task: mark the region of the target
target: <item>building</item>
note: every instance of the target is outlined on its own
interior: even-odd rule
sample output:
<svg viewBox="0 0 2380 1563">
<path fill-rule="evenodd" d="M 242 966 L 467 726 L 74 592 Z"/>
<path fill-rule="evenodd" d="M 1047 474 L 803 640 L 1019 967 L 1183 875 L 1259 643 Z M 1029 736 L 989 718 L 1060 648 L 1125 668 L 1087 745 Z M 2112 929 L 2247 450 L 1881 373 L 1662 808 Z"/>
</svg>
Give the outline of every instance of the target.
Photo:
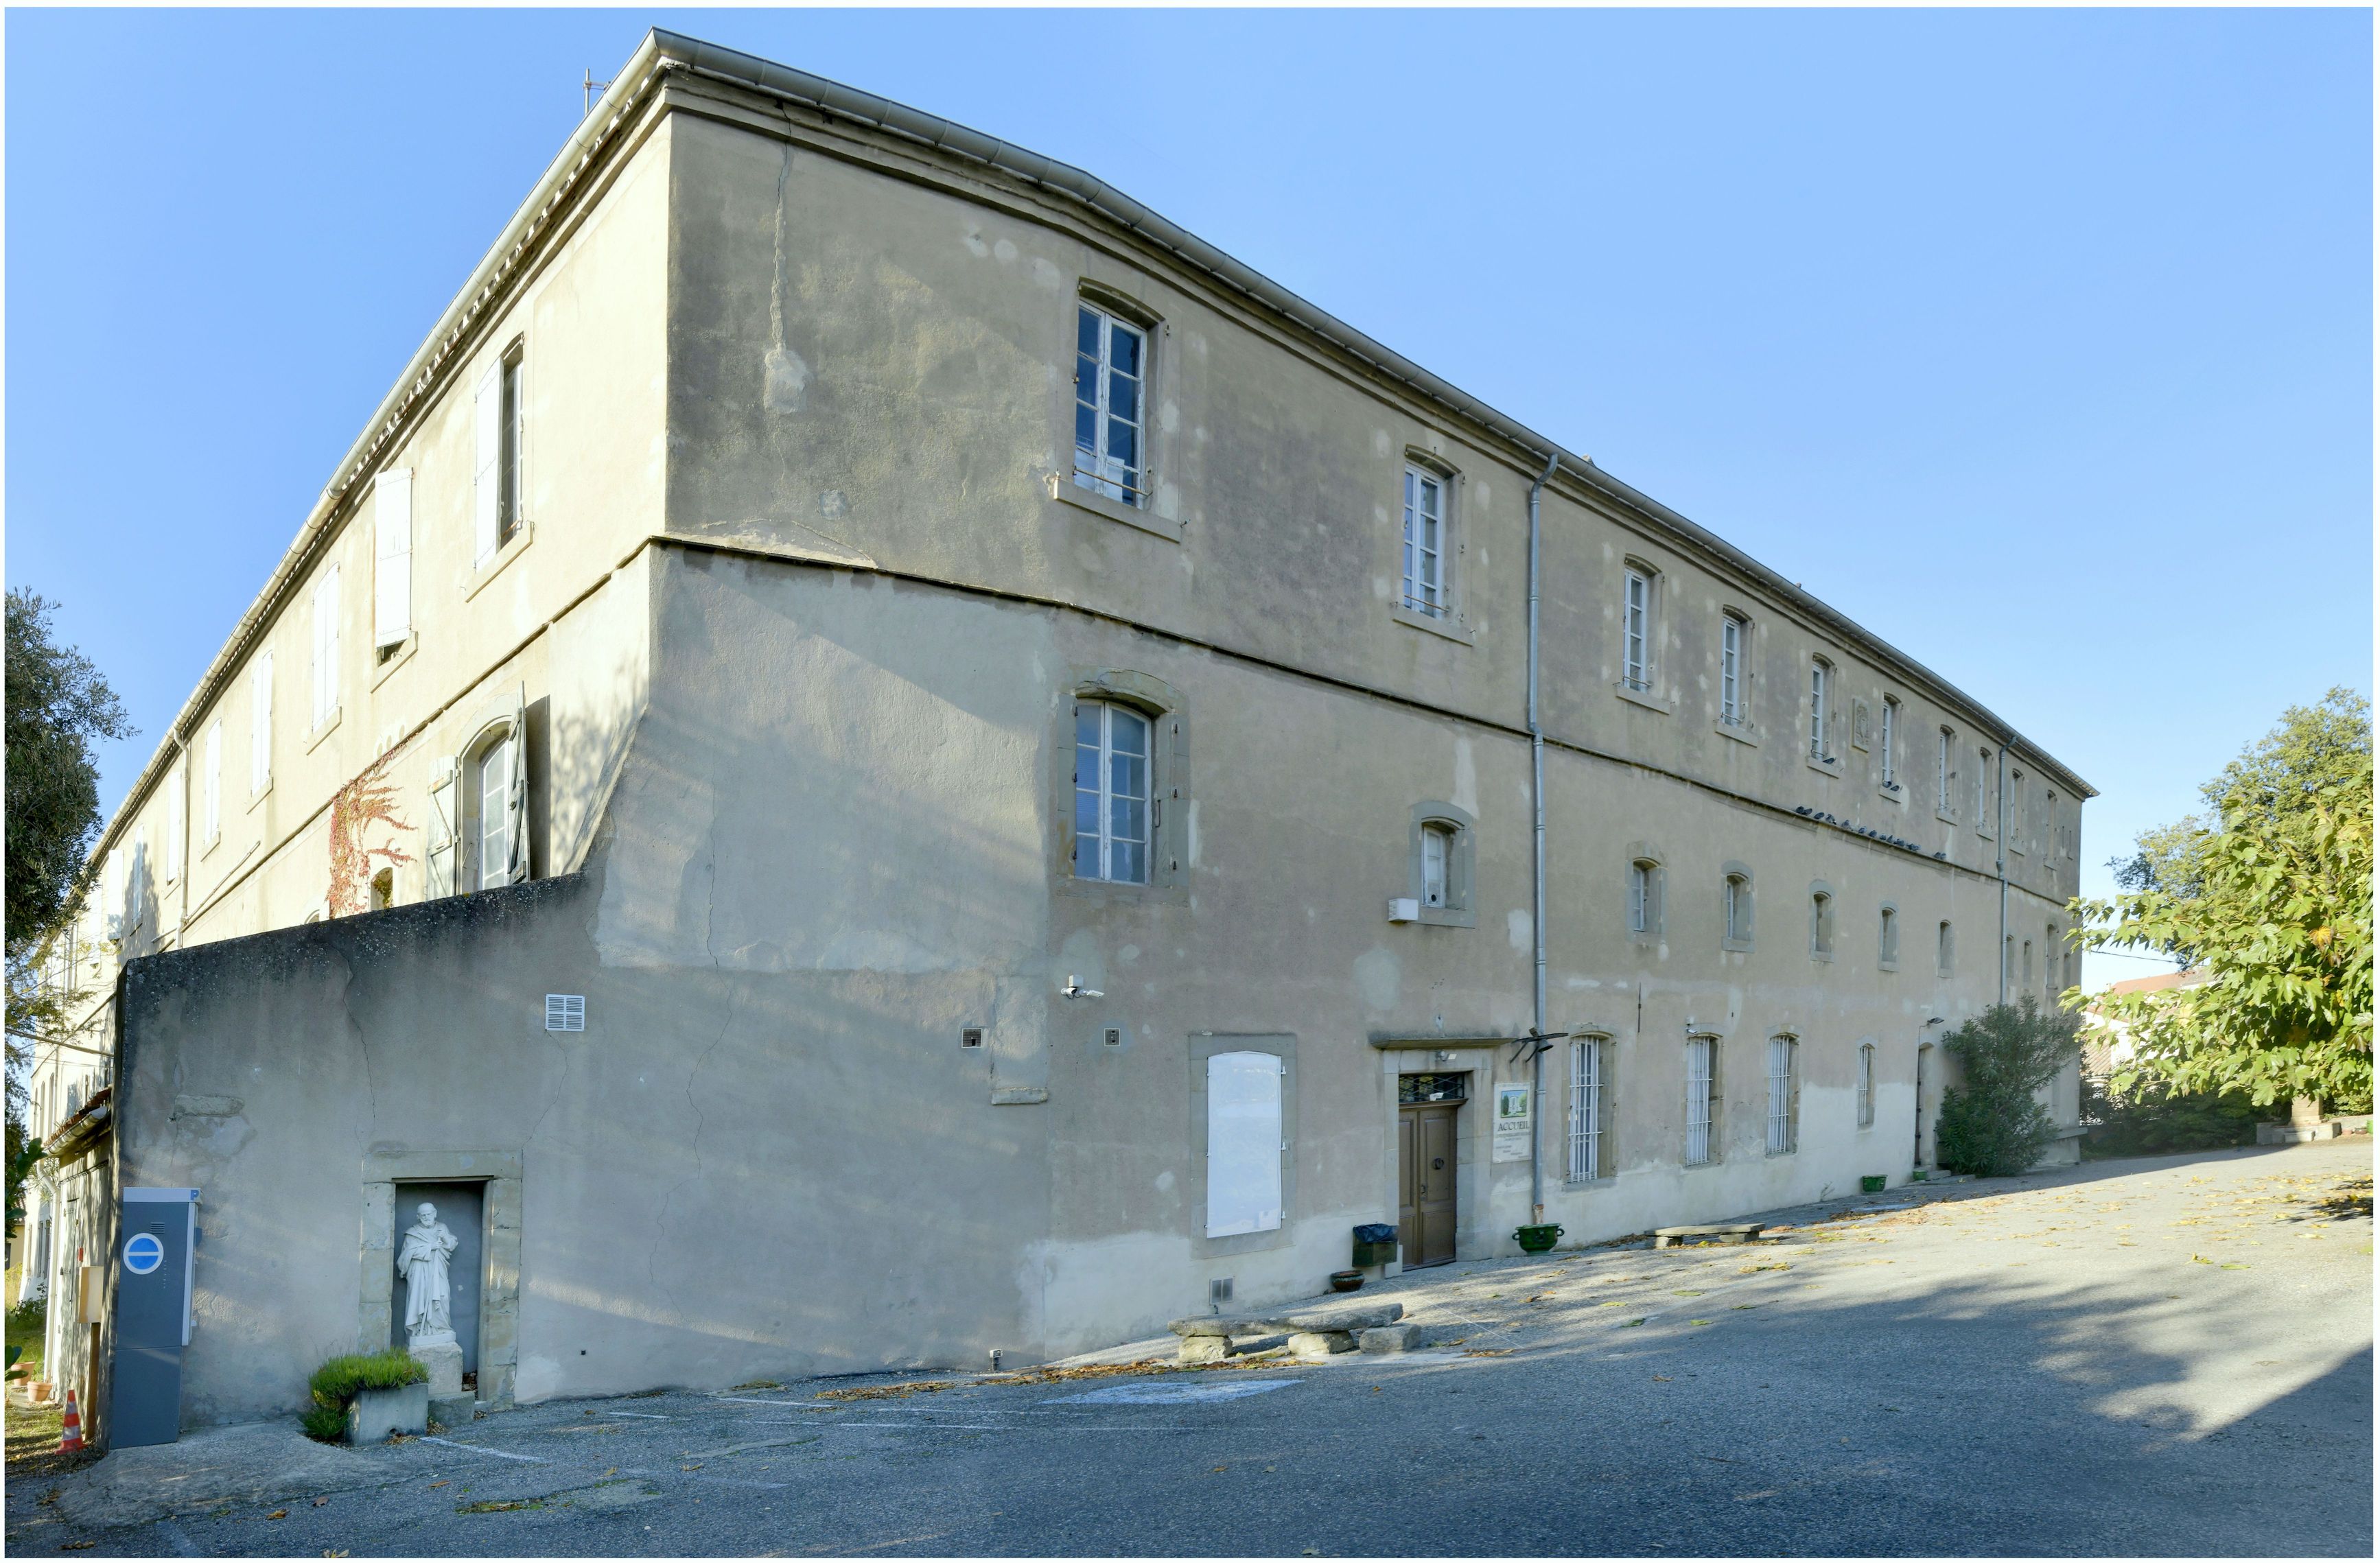
<svg viewBox="0 0 2380 1563">
<path fill-rule="evenodd" d="M 2107 1014 L 2095 996 L 2083 1010 L 2082 1073 L 2104 1083 L 2131 1060 L 2133 1050 L 2131 1022 Z M 2201 986 L 2208 979 L 2206 972 L 2197 967 L 2113 982 L 2104 991 L 2108 994 L 2155 993 Z"/>
<path fill-rule="evenodd" d="M 569 142 L 403 373 L 105 833 L 106 895 L 83 931 L 117 1186 L 201 1190 L 185 1423 L 282 1413 L 323 1356 L 392 1339 L 394 1209 L 430 1195 L 472 1241 L 468 1365 L 490 1403 L 835 1370 L 1037 1361 L 1147 1333 L 1187 1311 L 1311 1295 L 1348 1260 L 1354 1223 L 1400 1221 L 1407 1263 L 1501 1253 L 1538 1210 L 1573 1244 L 1903 1179 L 1926 1157 L 1941 1028 L 2006 993 L 2058 991 L 2085 782 L 1951 685 L 1709 533 L 1075 169 L 795 69 L 655 32 Z"/>
</svg>

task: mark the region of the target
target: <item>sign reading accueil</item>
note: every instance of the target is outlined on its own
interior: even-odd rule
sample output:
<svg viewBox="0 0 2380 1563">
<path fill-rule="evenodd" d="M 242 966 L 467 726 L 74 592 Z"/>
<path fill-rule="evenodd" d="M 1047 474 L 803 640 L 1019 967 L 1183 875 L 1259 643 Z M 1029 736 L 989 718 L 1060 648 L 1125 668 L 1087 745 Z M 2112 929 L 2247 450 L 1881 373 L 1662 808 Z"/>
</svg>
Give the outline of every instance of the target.
<svg viewBox="0 0 2380 1563">
<path fill-rule="evenodd" d="M 1501 1084 L 1495 1088 L 1495 1111 L 1491 1157 L 1494 1162 L 1524 1161 L 1530 1158 L 1533 1147 L 1531 1087 L 1525 1084 Z"/>
</svg>

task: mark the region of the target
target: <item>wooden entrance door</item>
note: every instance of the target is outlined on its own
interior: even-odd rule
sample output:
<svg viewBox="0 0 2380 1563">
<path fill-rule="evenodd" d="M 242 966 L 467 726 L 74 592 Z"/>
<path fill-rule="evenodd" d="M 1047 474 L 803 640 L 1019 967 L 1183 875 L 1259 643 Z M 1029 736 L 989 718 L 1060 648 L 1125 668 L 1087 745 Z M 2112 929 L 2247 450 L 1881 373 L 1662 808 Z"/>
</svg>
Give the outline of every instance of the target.
<svg viewBox="0 0 2380 1563">
<path fill-rule="evenodd" d="M 1457 1166 L 1455 1104 L 1427 1104 L 1400 1109 L 1400 1236 L 1402 1262 L 1408 1269 L 1448 1263 L 1455 1259 Z"/>
</svg>

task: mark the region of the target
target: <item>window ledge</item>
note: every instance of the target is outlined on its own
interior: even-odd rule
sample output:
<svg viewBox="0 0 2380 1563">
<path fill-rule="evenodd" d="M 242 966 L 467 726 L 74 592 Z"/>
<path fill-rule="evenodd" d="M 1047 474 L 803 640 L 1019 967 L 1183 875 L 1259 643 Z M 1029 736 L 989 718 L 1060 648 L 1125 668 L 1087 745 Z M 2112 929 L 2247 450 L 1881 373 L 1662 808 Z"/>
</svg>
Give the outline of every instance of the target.
<svg viewBox="0 0 2380 1563">
<path fill-rule="evenodd" d="M 1906 789 L 1895 784 L 1879 783 L 1877 790 L 1879 797 L 1897 806 L 1906 806 L 1908 800 Z"/>
<path fill-rule="evenodd" d="M 534 538 L 534 526 L 525 522 L 484 563 L 476 567 L 473 577 L 465 591 L 465 601 L 472 600 L 528 547 Z"/>
<path fill-rule="evenodd" d="M 1759 746 L 1761 741 L 1756 731 L 1750 724 L 1740 722 L 1731 724 L 1720 720 L 1715 720 L 1713 726 L 1714 732 L 1735 742 L 1755 747 Z"/>
<path fill-rule="evenodd" d="M 219 830 L 213 836 L 202 841 L 198 854 L 199 859 L 202 861 L 218 848 L 222 842 L 222 834 Z"/>
<path fill-rule="evenodd" d="M 1131 506 L 1073 482 L 1070 473 L 1062 471 L 1051 474 L 1050 483 L 1050 498 L 1172 542 L 1183 542 L 1184 528 L 1180 522 L 1164 519 L 1141 507 Z"/>
<path fill-rule="evenodd" d="M 1441 636 L 1465 646 L 1475 645 L 1475 633 L 1458 618 L 1449 615 L 1432 615 L 1398 604 L 1390 604 L 1391 615 L 1397 622 L 1413 628 Z"/>
<path fill-rule="evenodd" d="M 1832 952 L 1828 951 L 1810 951 L 1810 960 L 1819 963 L 1832 963 L 1835 958 Z"/>
<path fill-rule="evenodd" d="M 1880 961 L 1878 966 L 1879 971 L 1889 973 L 1897 973 L 1899 969 L 1898 961 Z"/>
<path fill-rule="evenodd" d="M 1809 769 L 1835 779 L 1840 779 L 1843 772 L 1843 762 L 1840 757 L 1829 757 L 1824 759 L 1805 756 L 1805 762 Z"/>
<path fill-rule="evenodd" d="M 1740 940 L 1722 939 L 1722 951 L 1726 952 L 1751 953 L 1755 947 L 1753 940 Z"/>
<path fill-rule="evenodd" d="M 1612 686 L 1616 696 L 1624 700 L 1664 715 L 1670 714 L 1673 709 L 1672 703 L 1661 698 L 1651 691 L 1633 688 L 1623 681 L 1615 681 Z"/>
<path fill-rule="evenodd" d="M 1936 813 L 1936 817 L 1938 821 L 1954 826 L 1958 825 L 1959 820 L 1957 816 L 1937 806 Z"/>
<path fill-rule="evenodd" d="M 1477 925 L 1475 911 L 1465 908 L 1432 908 L 1423 907 L 1412 921 L 1415 925 L 1451 927 L 1475 928 Z"/>
<path fill-rule="evenodd" d="M 304 752 L 310 753 L 339 727 L 343 713 L 343 707 L 334 710 L 308 736 Z"/>
<path fill-rule="evenodd" d="M 383 661 L 377 661 L 370 681 L 369 688 L 375 690 L 398 668 L 404 665 L 413 654 L 418 645 L 418 631 L 408 634 L 405 640 L 397 644 L 395 654 Z"/>
<path fill-rule="evenodd" d="M 263 789 L 252 793 L 246 808 L 251 812 L 266 798 L 273 792 L 273 781 L 269 777 Z"/>
</svg>

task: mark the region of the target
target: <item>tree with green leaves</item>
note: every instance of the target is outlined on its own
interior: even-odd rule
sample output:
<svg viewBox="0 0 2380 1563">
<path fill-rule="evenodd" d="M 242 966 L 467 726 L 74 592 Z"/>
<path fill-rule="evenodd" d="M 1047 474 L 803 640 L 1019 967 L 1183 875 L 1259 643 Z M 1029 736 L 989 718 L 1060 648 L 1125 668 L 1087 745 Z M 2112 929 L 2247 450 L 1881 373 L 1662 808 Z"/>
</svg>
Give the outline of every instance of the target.
<svg viewBox="0 0 2380 1563">
<path fill-rule="evenodd" d="M 2121 892 L 2111 901 L 2076 900 L 2077 942 L 2167 955 L 2206 973 L 2204 984 L 2157 992 L 2099 996 L 2100 1013 L 2130 1028 L 2133 1054 L 2110 1083 L 2121 1094 L 2149 1084 L 2175 1093 L 2243 1092 L 2259 1108 L 2288 1099 L 2363 1109 L 2372 1102 L 2374 778 L 2369 702 L 2336 688 L 2315 708 L 2290 707 L 2278 725 L 2202 790 L 2215 814 L 2143 834 L 2135 858 L 2117 865 Z"/>
<path fill-rule="evenodd" d="M 25 1045 L 39 1028 L 58 1025 L 73 995 L 42 985 L 40 974 L 53 941 L 76 914 L 90 885 L 89 851 L 101 826 L 95 743 L 130 736 L 134 731 L 118 699 L 94 664 L 76 648 L 56 643 L 49 621 L 55 605 L 24 588 L 6 593 L 5 732 L 6 845 L 5 872 L 6 1204 L 13 1222 L 23 1169 L 39 1152 L 28 1144 L 23 1118 Z"/>
<path fill-rule="evenodd" d="M 2014 1004 L 1995 1004 L 1968 1019 L 1945 1041 L 1945 1048 L 1961 1065 L 1961 1080 L 1944 1092 L 1935 1131 L 1936 1159 L 1946 1170 L 1988 1176 L 2011 1176 L 2034 1167 L 2056 1134 L 2056 1125 L 2035 1095 L 2070 1062 L 2079 1062 L 2078 1019 L 2057 1010 L 2044 1010 L 2029 993 Z"/>
</svg>

